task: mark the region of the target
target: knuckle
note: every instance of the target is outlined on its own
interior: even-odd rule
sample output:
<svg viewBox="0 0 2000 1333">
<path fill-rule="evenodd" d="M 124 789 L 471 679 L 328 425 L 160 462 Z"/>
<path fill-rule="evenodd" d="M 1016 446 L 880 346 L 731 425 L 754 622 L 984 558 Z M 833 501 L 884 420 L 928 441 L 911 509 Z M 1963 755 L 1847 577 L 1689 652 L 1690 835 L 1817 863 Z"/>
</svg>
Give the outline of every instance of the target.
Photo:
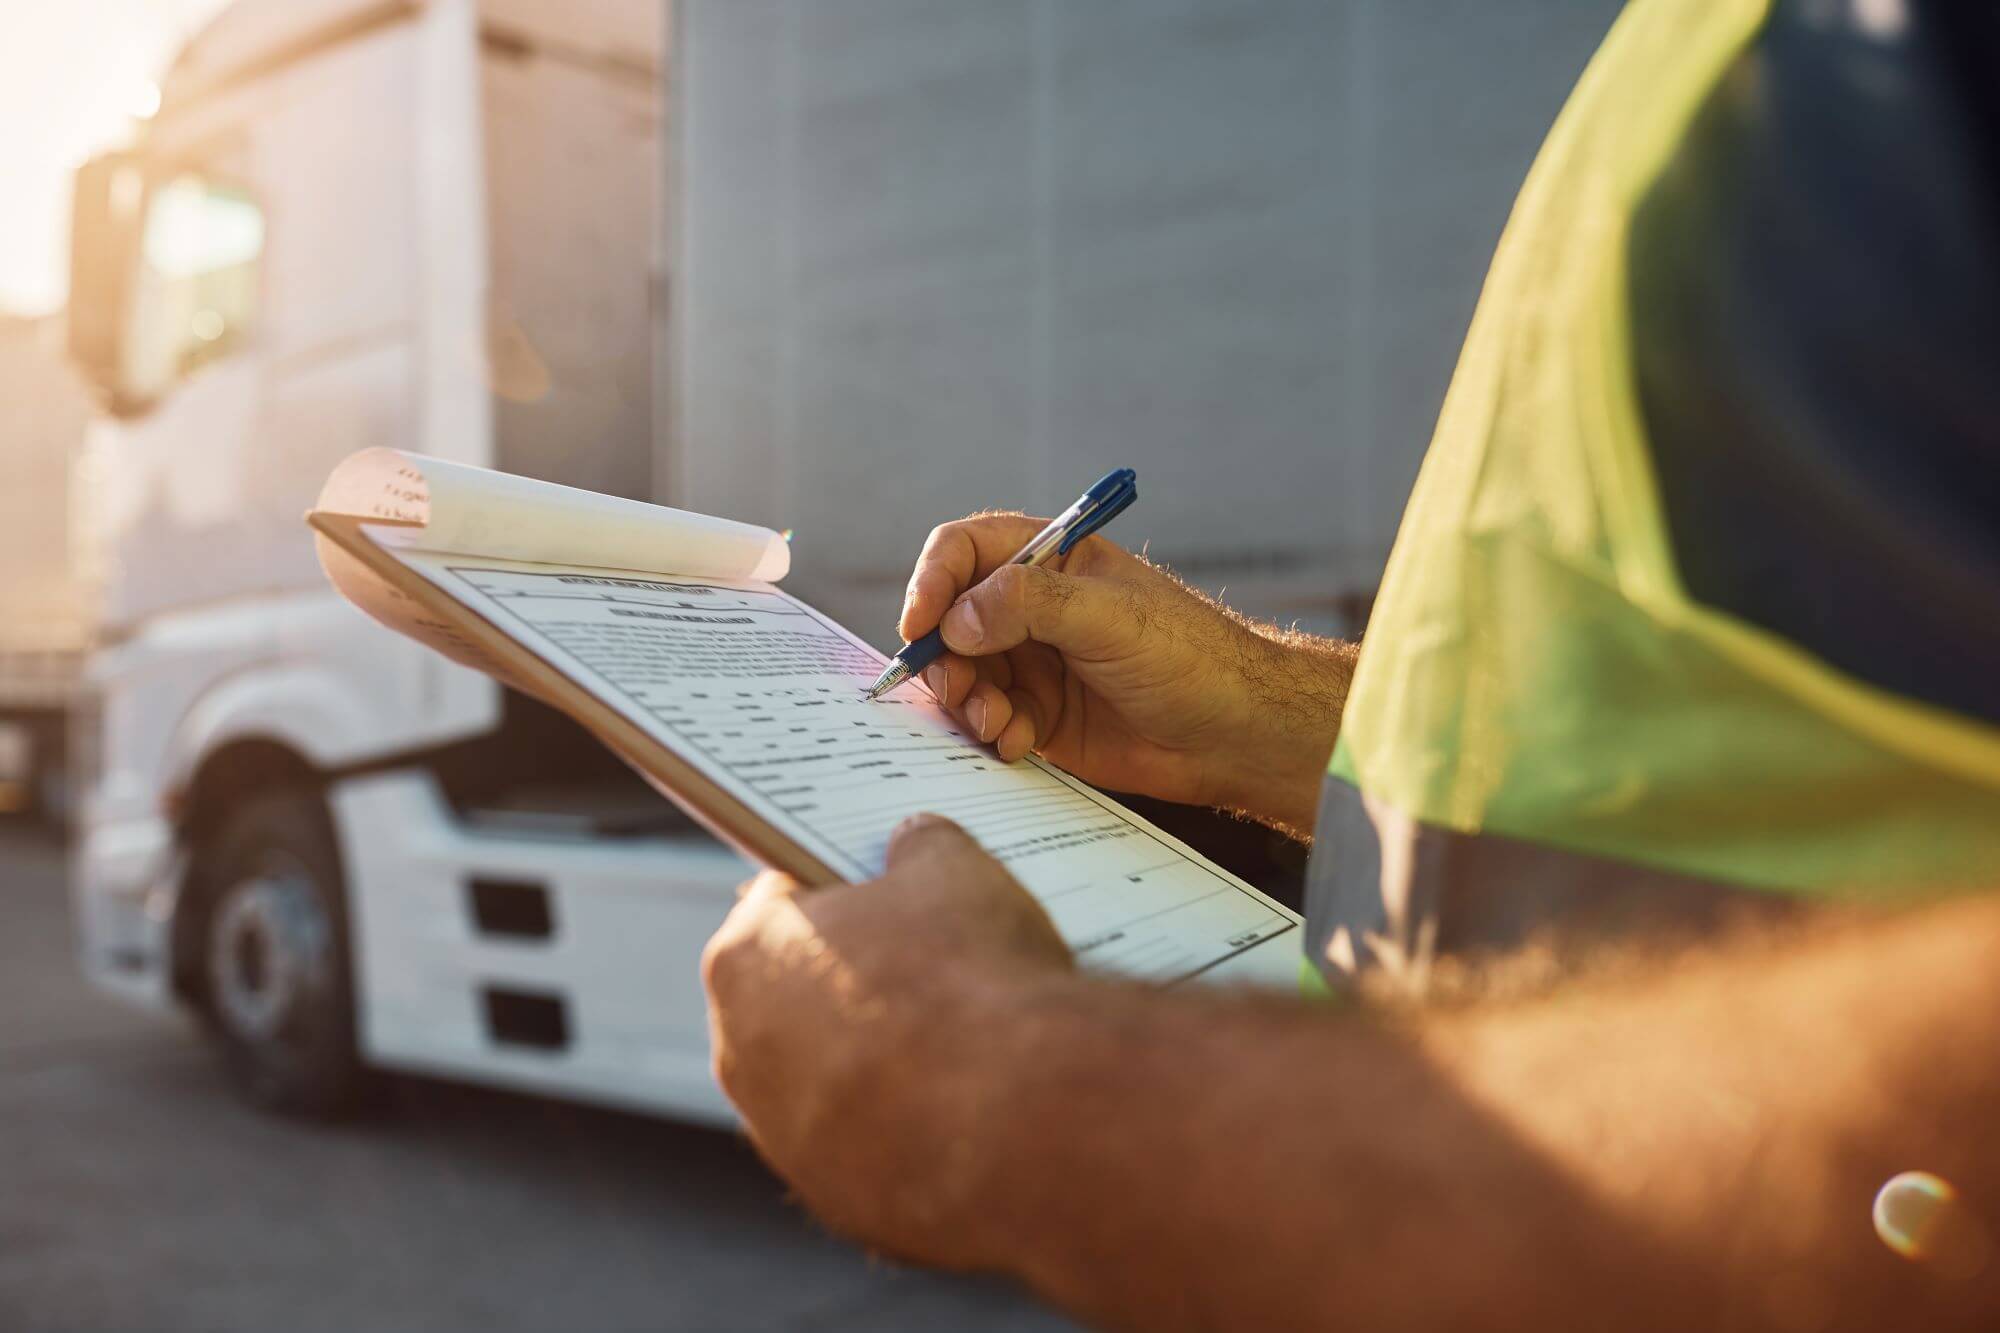
<svg viewBox="0 0 2000 1333">
<path fill-rule="evenodd" d="M 1009 608 L 1021 608 L 1025 603 L 1027 578 L 1033 571 L 1024 566 L 1009 564 L 997 569 L 981 586 L 987 598 Z"/>
<path fill-rule="evenodd" d="M 712 998 L 719 998 L 724 994 L 740 968 L 744 951 L 742 934 L 726 923 L 705 945 L 700 958 L 699 973 L 705 992 Z"/>
<path fill-rule="evenodd" d="M 948 572 L 953 547 L 966 539 L 960 522 L 940 524 L 929 532 L 920 551 L 912 584 L 928 574 L 943 574 Z"/>
</svg>

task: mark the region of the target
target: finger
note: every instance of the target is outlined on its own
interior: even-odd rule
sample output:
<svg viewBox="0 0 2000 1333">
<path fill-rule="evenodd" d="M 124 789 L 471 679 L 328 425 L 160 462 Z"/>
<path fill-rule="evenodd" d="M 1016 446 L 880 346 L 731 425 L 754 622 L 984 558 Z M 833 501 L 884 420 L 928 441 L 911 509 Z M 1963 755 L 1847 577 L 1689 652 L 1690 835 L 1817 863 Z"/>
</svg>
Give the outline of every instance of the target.
<svg viewBox="0 0 2000 1333">
<path fill-rule="evenodd" d="M 802 892 L 805 886 L 789 874 L 777 870 L 767 869 L 738 886 L 736 892 L 739 900 L 745 903 L 783 897 Z"/>
<path fill-rule="evenodd" d="M 1014 708 L 1011 719 L 995 738 L 993 743 L 997 754 L 1003 761 L 1011 764 L 1021 759 L 1033 749 L 1037 740 L 1035 718 L 1032 702 L 1021 692 L 1009 696 Z"/>
<path fill-rule="evenodd" d="M 939 815 L 924 813 L 906 818 L 892 832 L 886 849 L 885 868 L 891 873 L 944 859 L 987 855 L 977 842 L 957 824 Z"/>
<path fill-rule="evenodd" d="M 1012 684 L 1006 687 L 1013 693 L 1025 692 L 1036 703 L 1037 746 L 1046 746 L 1061 724 L 1065 703 L 1065 672 L 1061 654 L 1044 644 L 1028 642 L 1008 651 L 1001 660 L 1009 662 Z"/>
<path fill-rule="evenodd" d="M 774 914 L 773 910 L 805 887 L 790 875 L 768 868 L 737 888 L 739 900 L 703 947 L 699 973 L 712 1005 L 727 1002 L 744 973 L 744 961 L 761 951 L 760 939 Z"/>
<path fill-rule="evenodd" d="M 1017 687 L 1006 690 L 1013 716 L 1010 726 L 1024 719 L 1029 727 L 1031 748 L 1046 739 L 1050 729 L 1047 715 L 1041 706 L 1041 701 L 1033 692 L 1025 688 Z"/>
<path fill-rule="evenodd" d="M 923 681 L 942 705 L 953 710 L 963 704 L 967 694 L 979 678 L 979 668 L 973 661 L 948 653 L 923 671 Z"/>
<path fill-rule="evenodd" d="M 1055 647 L 1067 656 L 1102 659 L 1132 651 L 1144 625 L 1135 613 L 1132 586 L 1101 579 L 1080 578 L 1044 568 L 1006 565 L 959 597 L 942 620 L 943 637 L 952 650 L 966 656 L 981 656 L 1004 651 L 1030 640 Z"/>
<path fill-rule="evenodd" d="M 982 743 L 991 743 L 1013 718 L 1013 707 L 1007 693 L 989 680 L 982 680 L 972 688 L 959 714 L 975 739 Z"/>
<path fill-rule="evenodd" d="M 1011 514 L 982 514 L 942 525 L 929 534 L 909 582 L 897 632 L 908 642 L 929 633 L 958 595 L 1016 556 L 1023 545 L 1046 525 L 1046 520 Z"/>
</svg>

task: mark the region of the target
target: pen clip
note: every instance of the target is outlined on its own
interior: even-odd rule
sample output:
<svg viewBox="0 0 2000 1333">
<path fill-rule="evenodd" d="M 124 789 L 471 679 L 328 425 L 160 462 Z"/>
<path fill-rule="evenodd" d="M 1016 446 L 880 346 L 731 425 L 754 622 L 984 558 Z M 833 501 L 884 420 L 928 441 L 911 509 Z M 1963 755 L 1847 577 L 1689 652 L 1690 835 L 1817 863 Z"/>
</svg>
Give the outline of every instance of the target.
<svg viewBox="0 0 2000 1333">
<path fill-rule="evenodd" d="M 1057 548 L 1057 555 L 1066 555 L 1071 548 L 1086 537 L 1098 531 L 1136 499 L 1137 491 L 1135 483 L 1127 481 L 1120 492 L 1085 516 L 1064 534 Z"/>
</svg>

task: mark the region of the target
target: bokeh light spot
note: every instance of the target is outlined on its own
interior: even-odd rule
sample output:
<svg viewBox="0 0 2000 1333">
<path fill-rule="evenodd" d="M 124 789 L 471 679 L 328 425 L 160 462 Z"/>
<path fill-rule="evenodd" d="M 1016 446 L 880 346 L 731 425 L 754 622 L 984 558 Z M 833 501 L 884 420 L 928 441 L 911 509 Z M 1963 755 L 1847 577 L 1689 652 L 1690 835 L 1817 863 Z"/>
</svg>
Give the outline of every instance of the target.
<svg viewBox="0 0 2000 1333">
<path fill-rule="evenodd" d="M 1898 1174 L 1883 1185 L 1874 1200 L 1873 1219 L 1876 1231 L 1885 1244 L 1902 1256 L 1913 1259 L 1923 1258 L 1934 1251 L 1939 1236 L 1956 1200 L 1956 1195 L 1949 1183 L 1929 1172 L 1910 1171 Z"/>
</svg>

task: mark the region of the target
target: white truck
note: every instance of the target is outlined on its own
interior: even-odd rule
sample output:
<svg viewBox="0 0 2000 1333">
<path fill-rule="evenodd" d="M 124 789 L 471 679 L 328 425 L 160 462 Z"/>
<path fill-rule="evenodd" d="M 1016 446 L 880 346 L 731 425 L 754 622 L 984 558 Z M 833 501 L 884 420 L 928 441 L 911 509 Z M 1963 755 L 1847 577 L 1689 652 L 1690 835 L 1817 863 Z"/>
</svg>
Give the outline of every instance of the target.
<svg viewBox="0 0 2000 1333">
<path fill-rule="evenodd" d="M 712 1120 L 728 1113 L 710 1078 L 696 956 L 746 870 L 568 724 L 366 622 L 325 587 L 299 517 L 340 457 L 376 443 L 798 529 L 795 588 L 847 621 L 888 633 L 906 565 L 934 521 L 988 503 L 1055 506 L 1113 463 L 1137 467 L 1147 494 L 1118 532 L 1255 611 L 1337 628 L 1358 628 L 1498 227 L 1535 146 L 1615 4 L 1543 0 L 1535 17 L 1366 3 L 1057 5 L 1019 0 L 680 0 L 238 0 L 179 55 L 141 141 L 84 165 L 75 188 L 70 349 L 103 405 L 86 456 L 103 581 L 89 775 L 79 816 L 75 892 L 87 970 L 120 992 L 202 1013 L 247 1092 L 265 1104 L 317 1112 L 348 1104 L 372 1067 L 444 1074 Z"/>
</svg>

